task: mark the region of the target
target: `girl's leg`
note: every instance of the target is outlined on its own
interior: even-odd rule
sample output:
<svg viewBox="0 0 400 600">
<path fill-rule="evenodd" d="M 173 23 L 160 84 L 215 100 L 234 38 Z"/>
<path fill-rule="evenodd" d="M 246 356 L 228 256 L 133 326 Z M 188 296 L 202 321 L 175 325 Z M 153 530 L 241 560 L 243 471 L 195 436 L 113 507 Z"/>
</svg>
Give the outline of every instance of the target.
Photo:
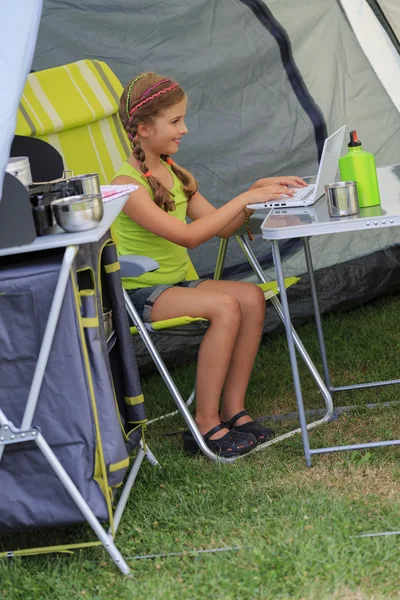
<svg viewBox="0 0 400 600">
<path fill-rule="evenodd" d="M 176 287 L 167 289 L 157 298 L 152 309 L 152 320 L 157 321 L 181 316 L 202 317 L 210 320 L 210 325 L 204 336 L 199 350 L 196 380 L 196 414 L 195 419 L 200 431 L 203 435 L 220 423 L 219 406 L 223 386 L 231 363 L 232 355 L 236 346 L 238 333 L 241 327 L 241 309 L 238 301 L 234 296 L 202 288 L 205 282 L 196 288 L 184 288 Z M 218 439 L 227 433 L 227 429 L 222 429 L 209 439 Z"/>
<path fill-rule="evenodd" d="M 244 409 L 246 391 L 261 337 L 265 316 L 265 301 L 263 292 L 257 285 L 248 283 L 228 281 L 205 281 L 199 285 L 199 289 L 228 295 L 235 298 L 239 303 L 241 311 L 241 318 L 239 330 L 236 337 L 229 368 L 226 377 L 223 393 L 223 400 L 221 414 L 221 421 L 228 421 L 236 414 Z M 244 416 L 234 423 L 239 426 L 252 420 L 250 416 Z"/>
</svg>

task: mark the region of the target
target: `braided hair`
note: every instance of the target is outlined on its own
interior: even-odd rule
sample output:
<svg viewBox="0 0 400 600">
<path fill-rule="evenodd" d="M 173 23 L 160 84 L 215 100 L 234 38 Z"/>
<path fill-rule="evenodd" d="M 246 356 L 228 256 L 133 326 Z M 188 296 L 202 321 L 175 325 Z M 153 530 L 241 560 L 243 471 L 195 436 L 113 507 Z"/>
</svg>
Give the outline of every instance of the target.
<svg viewBox="0 0 400 600">
<path fill-rule="evenodd" d="M 168 108 L 182 101 L 186 97 L 183 89 L 175 82 L 165 77 L 150 72 L 141 74 L 130 81 L 125 88 L 120 100 L 119 115 L 122 125 L 127 133 L 131 146 L 133 155 L 140 167 L 141 172 L 145 175 L 153 194 L 155 203 L 166 211 L 175 211 L 175 204 L 173 196 L 159 180 L 149 172 L 144 151 L 139 140 L 138 131 L 138 125 L 142 123 L 151 124 L 155 118 Z M 198 183 L 191 173 L 185 169 L 176 165 L 168 155 L 161 155 L 161 159 L 169 164 L 172 170 L 181 182 L 188 201 L 196 192 L 198 188 Z"/>
</svg>

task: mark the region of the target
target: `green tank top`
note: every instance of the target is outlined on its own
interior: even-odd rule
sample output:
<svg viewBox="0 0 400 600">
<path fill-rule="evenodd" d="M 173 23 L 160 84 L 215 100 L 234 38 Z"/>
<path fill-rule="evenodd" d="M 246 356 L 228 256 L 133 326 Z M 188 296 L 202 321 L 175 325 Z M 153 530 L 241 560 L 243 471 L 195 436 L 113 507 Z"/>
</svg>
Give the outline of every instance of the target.
<svg viewBox="0 0 400 600">
<path fill-rule="evenodd" d="M 187 249 L 154 234 L 142 227 L 121 211 L 113 225 L 112 230 L 119 255 L 140 255 L 149 257 L 159 262 L 160 268 L 153 272 L 146 273 L 136 278 L 126 277 L 122 278 L 122 283 L 125 289 L 134 289 L 166 284 L 176 284 L 186 279 L 188 268 L 188 256 Z M 172 174 L 174 183 L 171 191 L 174 196 L 176 210 L 169 213 L 186 224 L 187 198 L 183 190 L 181 182 L 173 172 L 169 165 L 166 165 Z M 146 178 L 126 161 L 114 176 L 127 176 L 133 179 L 145 187 L 153 199 L 153 194 Z"/>
</svg>

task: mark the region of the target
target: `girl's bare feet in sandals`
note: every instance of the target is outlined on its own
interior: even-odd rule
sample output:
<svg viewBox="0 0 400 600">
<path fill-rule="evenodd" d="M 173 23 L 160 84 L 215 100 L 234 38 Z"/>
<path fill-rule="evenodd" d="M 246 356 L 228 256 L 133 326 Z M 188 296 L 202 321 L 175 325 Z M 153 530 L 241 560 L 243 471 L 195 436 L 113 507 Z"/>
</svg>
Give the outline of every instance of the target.
<svg viewBox="0 0 400 600">
<path fill-rule="evenodd" d="M 221 415 L 221 422 L 223 426 L 232 431 L 243 433 L 252 433 L 256 438 L 259 445 L 275 437 L 275 432 L 271 429 L 258 422 L 251 419 L 246 410 L 242 410 L 226 421 L 224 421 Z"/>
<path fill-rule="evenodd" d="M 257 438 L 251 433 L 229 430 L 223 435 L 215 440 L 215 435 L 226 427 L 220 422 L 219 424 L 203 435 L 203 439 L 210 450 L 218 454 L 222 457 L 229 458 L 242 455 L 254 449 L 257 444 Z M 183 434 L 184 450 L 192 454 L 201 452 L 191 432 L 185 431 Z"/>
</svg>

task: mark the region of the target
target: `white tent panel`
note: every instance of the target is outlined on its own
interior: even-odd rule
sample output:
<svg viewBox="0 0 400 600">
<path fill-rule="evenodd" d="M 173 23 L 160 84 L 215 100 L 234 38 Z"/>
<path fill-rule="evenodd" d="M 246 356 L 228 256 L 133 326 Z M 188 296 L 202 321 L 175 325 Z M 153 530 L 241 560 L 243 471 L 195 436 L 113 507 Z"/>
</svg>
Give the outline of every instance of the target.
<svg viewBox="0 0 400 600">
<path fill-rule="evenodd" d="M 381 8 L 384 13 L 386 18 L 397 37 L 400 41 L 400 4 L 399 0 L 380 0 L 379 3 Z"/>
<path fill-rule="evenodd" d="M 379 166 L 400 162 L 400 152 L 397 140 L 400 133 L 400 121 L 397 110 L 379 78 L 372 68 L 346 17 L 338 0 L 322 0 L 318 2 L 307 0 L 296 0 L 296 3 L 280 0 L 263 0 L 286 31 L 289 38 L 294 59 L 309 92 L 323 114 L 326 121 L 328 132 L 332 132 L 347 123 L 349 130 L 356 129 L 360 136 L 366 150 L 373 153 Z M 360 0 L 349 0 L 357 5 Z"/>
<path fill-rule="evenodd" d="M 368 59 L 371 65 L 398 111 L 400 112 L 400 56 L 397 50 L 393 45 L 389 37 L 378 21 L 372 10 L 365 0 L 341 0 L 341 3 L 360 45 Z"/>
<path fill-rule="evenodd" d="M 4 173 L 9 157 L 10 149 L 16 126 L 16 117 L 20 99 L 28 73 L 31 67 L 42 10 L 42 0 L 15 0 L 5 3 L 2 7 L 2 17 L 0 21 L 0 79 L 3 83 L 0 95 L 0 199 L 2 191 Z M 18 30 L 18 37 L 14 34 Z"/>
</svg>

